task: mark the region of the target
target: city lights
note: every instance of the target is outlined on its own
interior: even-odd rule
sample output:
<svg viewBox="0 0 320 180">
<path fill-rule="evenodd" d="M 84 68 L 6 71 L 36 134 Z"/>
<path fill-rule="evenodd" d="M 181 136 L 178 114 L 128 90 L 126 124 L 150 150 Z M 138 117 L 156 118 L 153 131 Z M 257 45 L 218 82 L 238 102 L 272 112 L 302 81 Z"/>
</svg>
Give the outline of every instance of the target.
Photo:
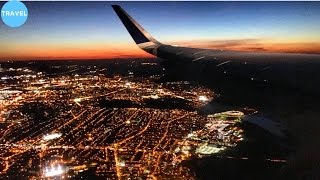
<svg viewBox="0 0 320 180">
<path fill-rule="evenodd" d="M 0 87 L 2 94 L 0 115 L 4 126 L 8 125 L 4 132 L 3 139 L 13 143 L 9 146 L 3 145 L 3 158 L 8 162 L 0 173 L 5 174 L 21 167 L 28 167 L 22 177 L 32 179 L 35 172 L 42 174 L 41 178 L 74 178 L 95 166 L 94 174 L 104 179 L 124 179 L 120 177 L 139 177 L 145 180 L 149 177 L 160 178 L 164 176 L 170 179 L 180 176 L 189 179 L 193 179 L 193 175 L 188 168 L 180 168 L 183 161 L 220 151 L 233 146 L 243 139 L 241 129 L 235 128 L 234 121 L 224 121 L 224 117 L 236 116 L 240 113 L 232 113 L 221 116 L 206 116 L 195 112 L 213 98 L 214 94 L 210 89 L 182 81 L 163 83 L 159 84 L 142 78 L 109 77 L 93 75 L 100 70 L 88 66 L 89 73 L 66 76 L 54 77 L 46 76 L 46 73 L 35 73 L 36 77 L 31 76 L 11 77 L 27 80 L 20 84 L 18 89 L 14 83 L 12 88 Z M 64 68 L 71 71 L 77 66 Z M 208 143 L 207 147 L 202 147 L 203 143 Z M 30 160 L 21 162 L 21 158 Z M 38 166 L 44 167 L 39 172 Z M 20 111 L 22 106 L 26 112 Z M 23 137 L 21 134 L 23 128 Z"/>
<path fill-rule="evenodd" d="M 50 177 L 59 176 L 63 174 L 64 174 L 65 171 L 64 170 L 61 166 L 62 165 L 59 165 L 55 167 L 53 166 L 46 168 L 44 174 L 45 177 Z"/>
<path fill-rule="evenodd" d="M 43 140 L 47 141 L 55 139 L 61 137 L 62 134 L 58 133 L 54 133 L 52 134 L 48 134 L 43 137 Z"/>
<path fill-rule="evenodd" d="M 214 154 L 219 152 L 225 149 L 224 147 L 219 148 L 211 145 L 209 145 L 205 143 L 206 144 L 203 144 L 198 147 L 197 146 L 196 153 L 206 155 Z"/>
<path fill-rule="evenodd" d="M 199 98 L 199 101 L 205 102 L 209 100 L 206 96 L 200 95 L 202 96 L 199 96 L 198 100 Z"/>
<path fill-rule="evenodd" d="M 80 98 L 76 98 L 75 97 L 74 102 L 78 103 L 81 102 L 82 99 Z"/>
</svg>

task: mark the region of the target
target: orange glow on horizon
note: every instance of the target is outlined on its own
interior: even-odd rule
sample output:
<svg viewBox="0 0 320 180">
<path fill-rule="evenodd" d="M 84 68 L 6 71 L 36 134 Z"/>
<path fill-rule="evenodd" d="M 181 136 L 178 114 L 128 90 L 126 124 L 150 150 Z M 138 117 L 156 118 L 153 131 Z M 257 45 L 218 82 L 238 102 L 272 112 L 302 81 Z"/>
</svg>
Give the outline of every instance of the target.
<svg viewBox="0 0 320 180">
<path fill-rule="evenodd" d="M 103 59 L 126 58 L 150 58 L 155 57 L 134 46 L 125 47 L 127 46 L 111 48 L 100 48 L 89 46 L 90 48 L 81 47 L 73 48 L 53 47 L 49 47 L 44 48 L 29 46 L 22 51 L 12 52 L 13 51 L 7 52 L 1 52 L 0 59 L 9 60 L 62 60 L 75 59 L 79 60 L 94 59 Z"/>
<path fill-rule="evenodd" d="M 26 46 L 27 45 L 20 45 L 12 44 L 10 48 L 0 47 L 0 60 L 58 60 L 77 59 L 81 60 L 92 59 L 102 59 L 125 58 L 153 58 L 154 56 L 145 52 L 133 43 L 113 44 L 106 44 L 82 43 L 76 46 L 64 47 L 57 44 L 49 44 L 43 45 L 39 44 Z M 167 43 L 170 44 L 175 44 L 188 47 L 229 50 L 244 51 L 251 51 L 256 52 L 260 51 L 267 52 L 305 53 L 309 53 L 320 54 L 320 43 L 301 43 L 297 42 L 287 43 L 269 41 L 265 41 L 253 39 L 245 39 L 243 40 L 210 41 L 184 41 Z"/>
<path fill-rule="evenodd" d="M 242 40 L 237 40 L 215 41 L 192 41 L 176 42 L 175 44 L 183 46 L 199 48 L 215 49 L 230 50 L 240 51 L 267 52 L 273 52 L 294 53 L 318 54 L 320 54 L 320 43 L 315 43 L 309 42 L 311 43 L 297 42 L 287 42 L 289 43 L 283 42 L 264 41 L 253 39 L 246 39 Z"/>
</svg>

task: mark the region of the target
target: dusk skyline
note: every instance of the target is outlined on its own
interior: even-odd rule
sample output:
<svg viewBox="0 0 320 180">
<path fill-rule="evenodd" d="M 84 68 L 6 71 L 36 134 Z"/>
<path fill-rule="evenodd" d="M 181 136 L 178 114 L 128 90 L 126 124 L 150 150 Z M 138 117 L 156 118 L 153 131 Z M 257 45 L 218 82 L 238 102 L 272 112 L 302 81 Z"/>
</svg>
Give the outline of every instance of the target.
<svg viewBox="0 0 320 180">
<path fill-rule="evenodd" d="M 10 28 L 0 22 L 0 60 L 25 60 L 48 59 L 98 59 L 140 57 L 152 57 L 138 48 L 111 8 L 111 4 L 119 4 L 151 34 L 158 40 L 163 43 L 205 48 L 220 48 L 224 49 L 277 52 L 320 53 L 320 25 L 318 21 L 320 17 L 320 2 L 25 2 L 29 12 L 28 20 L 24 25 L 18 28 Z M 1 7 L 6 2 L 0 2 Z"/>
</svg>

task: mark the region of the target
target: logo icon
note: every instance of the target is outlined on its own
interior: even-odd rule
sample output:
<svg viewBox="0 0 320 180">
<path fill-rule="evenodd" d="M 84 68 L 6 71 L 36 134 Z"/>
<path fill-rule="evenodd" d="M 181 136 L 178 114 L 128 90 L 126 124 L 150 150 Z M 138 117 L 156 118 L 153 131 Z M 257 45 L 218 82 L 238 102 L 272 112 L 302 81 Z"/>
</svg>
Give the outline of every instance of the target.
<svg viewBox="0 0 320 180">
<path fill-rule="evenodd" d="M 1 10 L 1 18 L 2 20 L 7 26 L 12 27 L 19 27 L 25 23 L 28 17 L 28 12 L 27 8 L 23 3 L 19 1 L 13 0 L 14 1 L 9 1 L 4 4 Z"/>
</svg>

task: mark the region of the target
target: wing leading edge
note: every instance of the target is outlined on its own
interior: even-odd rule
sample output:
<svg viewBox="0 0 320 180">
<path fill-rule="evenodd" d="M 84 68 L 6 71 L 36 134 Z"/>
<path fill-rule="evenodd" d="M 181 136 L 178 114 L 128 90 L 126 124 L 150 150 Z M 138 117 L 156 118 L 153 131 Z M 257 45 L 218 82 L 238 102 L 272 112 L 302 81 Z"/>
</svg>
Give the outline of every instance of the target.
<svg viewBox="0 0 320 180">
<path fill-rule="evenodd" d="M 142 49 L 153 55 L 157 55 L 156 50 L 161 44 L 155 39 L 145 30 L 129 15 L 118 5 L 112 5 L 112 7 L 133 39 L 138 46 Z"/>
</svg>

